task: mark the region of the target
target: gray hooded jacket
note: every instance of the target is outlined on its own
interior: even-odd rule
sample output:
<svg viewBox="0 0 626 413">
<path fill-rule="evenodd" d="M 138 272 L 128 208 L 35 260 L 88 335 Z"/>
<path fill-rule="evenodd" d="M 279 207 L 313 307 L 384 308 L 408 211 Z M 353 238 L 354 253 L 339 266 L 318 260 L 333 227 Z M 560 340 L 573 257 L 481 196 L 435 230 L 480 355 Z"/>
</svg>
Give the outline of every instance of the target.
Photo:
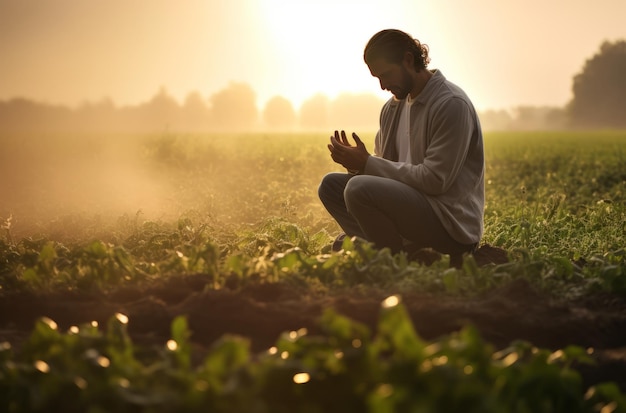
<svg viewBox="0 0 626 413">
<path fill-rule="evenodd" d="M 479 243 L 483 232 L 484 194 L 484 162 L 483 139 L 480 123 L 471 101 L 462 89 L 447 80 L 439 70 L 435 70 L 432 76 L 411 107 L 410 140 L 409 145 L 412 163 L 399 162 L 395 143 L 398 122 L 405 100 L 390 99 L 382 108 L 380 119 L 380 127 L 375 140 L 374 156 L 369 157 L 362 173 L 389 178 L 405 183 L 424 194 L 450 236 L 462 244 Z"/>
</svg>

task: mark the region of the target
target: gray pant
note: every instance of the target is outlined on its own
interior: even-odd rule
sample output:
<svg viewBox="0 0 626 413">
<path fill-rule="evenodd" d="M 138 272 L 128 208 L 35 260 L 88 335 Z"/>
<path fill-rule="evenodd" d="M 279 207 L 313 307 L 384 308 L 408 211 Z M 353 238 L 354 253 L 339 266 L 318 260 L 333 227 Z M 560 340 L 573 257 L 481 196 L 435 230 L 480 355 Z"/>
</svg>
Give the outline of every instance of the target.
<svg viewBox="0 0 626 413">
<path fill-rule="evenodd" d="M 396 180 L 370 175 L 352 175 L 345 173 L 329 173 L 323 179 L 318 190 L 319 197 L 326 208 L 348 236 L 357 236 L 373 243 L 378 248 L 389 247 L 394 254 L 404 249 L 407 240 L 410 244 L 410 251 L 428 247 L 447 254 L 456 255 L 471 251 L 474 246 L 461 244 L 452 238 L 444 228 L 424 195 L 417 190 Z"/>
</svg>

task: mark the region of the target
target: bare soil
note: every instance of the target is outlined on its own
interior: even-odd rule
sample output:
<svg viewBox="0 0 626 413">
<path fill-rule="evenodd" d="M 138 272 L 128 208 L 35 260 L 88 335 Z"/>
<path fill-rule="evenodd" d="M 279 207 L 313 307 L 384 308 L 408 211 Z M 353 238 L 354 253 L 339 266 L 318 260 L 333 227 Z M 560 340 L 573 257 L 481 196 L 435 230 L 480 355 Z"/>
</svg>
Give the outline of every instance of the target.
<svg viewBox="0 0 626 413">
<path fill-rule="evenodd" d="M 187 315 L 197 358 L 201 357 L 215 340 L 226 334 L 234 334 L 249 337 L 253 352 L 262 351 L 272 346 L 281 333 L 305 327 L 311 335 L 319 333 L 318 320 L 326 308 L 333 308 L 339 313 L 368 326 L 375 333 L 381 301 L 386 297 L 382 291 L 360 289 L 329 294 L 317 294 L 281 283 L 253 283 L 240 287 L 217 290 L 204 289 L 209 277 L 202 274 L 164 280 L 156 284 L 139 287 L 123 287 L 108 293 L 61 292 L 43 293 L 21 292 L 0 294 L 0 341 L 8 341 L 17 346 L 27 337 L 39 317 L 45 316 L 55 320 L 61 330 L 95 320 L 104 325 L 115 313 L 120 312 L 130 316 L 129 332 L 133 340 L 140 345 L 161 346 L 170 338 L 170 324 L 177 315 Z M 458 297 L 412 293 L 403 295 L 402 299 L 420 336 L 426 340 L 433 340 L 471 324 L 478 328 L 484 339 L 498 348 L 505 347 L 515 340 L 526 340 L 541 348 L 558 349 L 572 344 L 592 348 L 596 366 L 579 366 L 586 385 L 613 380 L 626 392 L 626 298 L 608 294 L 597 294 L 575 301 L 556 298 L 538 291 L 523 279 L 517 279 L 506 285 L 475 297 Z M 502 259 L 502 252 L 495 250 L 483 252 L 482 263 Z"/>
</svg>

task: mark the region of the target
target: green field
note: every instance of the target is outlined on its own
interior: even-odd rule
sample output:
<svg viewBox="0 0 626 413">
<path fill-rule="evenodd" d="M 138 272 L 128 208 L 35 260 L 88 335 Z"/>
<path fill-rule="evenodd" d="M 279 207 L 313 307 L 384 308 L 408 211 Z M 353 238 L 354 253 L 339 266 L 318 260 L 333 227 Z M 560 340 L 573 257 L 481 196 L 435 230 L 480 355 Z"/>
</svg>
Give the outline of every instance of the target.
<svg viewBox="0 0 626 413">
<path fill-rule="evenodd" d="M 59 326 L 42 307 L 35 325 L 18 325 L 7 312 L 0 321 L 0 411 L 129 411 L 319 412 L 345 411 L 600 412 L 626 411 L 626 364 L 612 363 L 620 379 L 592 380 L 578 367 L 597 362 L 592 348 L 579 341 L 551 349 L 536 346 L 525 337 L 503 334 L 504 347 L 483 337 L 484 332 L 469 323 L 448 334 L 425 339 L 415 327 L 405 297 L 423 297 L 471 303 L 520 281 L 547 300 L 598 312 L 597 303 L 610 303 L 605 310 L 612 317 L 602 329 L 621 329 L 626 323 L 626 131 L 489 133 L 485 136 L 486 174 L 485 243 L 508 251 L 509 263 L 480 266 L 469 256 L 460 270 L 449 268 L 447 256 L 429 267 L 360 243 L 347 242 L 340 253 L 331 253 L 329 245 L 339 229 L 317 200 L 317 186 L 324 173 L 340 169 L 329 159 L 326 134 L 298 134 L 115 136 L 0 136 L 0 226 L 0 305 L 25 297 L 62 301 L 64 296 L 108 299 L 123 291 L 149 292 L 152 285 L 202 279 L 197 295 L 240 294 L 263 285 L 285 290 L 322 304 L 340 297 L 365 297 L 382 303 L 376 325 L 367 327 L 329 308 L 324 312 L 316 335 L 290 325 L 268 351 L 257 351 L 254 336 L 228 336 L 198 351 L 194 338 L 200 333 L 186 322 L 192 314 L 169 305 L 172 339 L 135 344 L 125 315 L 112 316 L 107 323 Z M 624 351 L 626 340 L 598 341 L 598 350 Z M 593 319 L 581 311 L 577 322 L 593 331 Z M 361 137 L 372 150 L 373 133 Z"/>
</svg>

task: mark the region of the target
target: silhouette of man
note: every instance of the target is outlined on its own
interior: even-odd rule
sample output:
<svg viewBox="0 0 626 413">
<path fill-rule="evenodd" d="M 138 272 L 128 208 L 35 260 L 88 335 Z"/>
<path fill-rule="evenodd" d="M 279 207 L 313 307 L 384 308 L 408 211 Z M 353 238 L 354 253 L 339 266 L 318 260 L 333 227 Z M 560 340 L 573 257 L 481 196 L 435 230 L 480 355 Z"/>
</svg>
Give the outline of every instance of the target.
<svg viewBox="0 0 626 413">
<path fill-rule="evenodd" d="M 391 91 L 392 97 L 382 106 L 379 129 L 375 139 L 374 155 L 370 154 L 357 134 L 352 133 L 355 144 L 351 144 L 344 131 L 335 131 L 328 146 L 332 159 L 346 168 L 349 173 L 330 173 L 324 176 L 318 191 L 321 202 L 349 237 L 356 236 L 371 242 L 378 248 L 389 248 L 394 254 L 403 250 L 410 254 L 423 248 L 431 248 L 439 252 L 451 255 L 451 265 L 459 267 L 464 253 L 472 252 L 480 241 L 483 231 L 484 193 L 484 163 L 483 138 L 479 119 L 470 100 L 463 90 L 446 79 L 440 70 L 427 70 L 430 60 L 428 47 L 404 32 L 391 29 L 379 32 L 370 39 L 364 50 L 364 59 L 372 75 L 378 79 L 381 89 Z M 339 237 L 333 248 L 340 248 Z"/>
</svg>

